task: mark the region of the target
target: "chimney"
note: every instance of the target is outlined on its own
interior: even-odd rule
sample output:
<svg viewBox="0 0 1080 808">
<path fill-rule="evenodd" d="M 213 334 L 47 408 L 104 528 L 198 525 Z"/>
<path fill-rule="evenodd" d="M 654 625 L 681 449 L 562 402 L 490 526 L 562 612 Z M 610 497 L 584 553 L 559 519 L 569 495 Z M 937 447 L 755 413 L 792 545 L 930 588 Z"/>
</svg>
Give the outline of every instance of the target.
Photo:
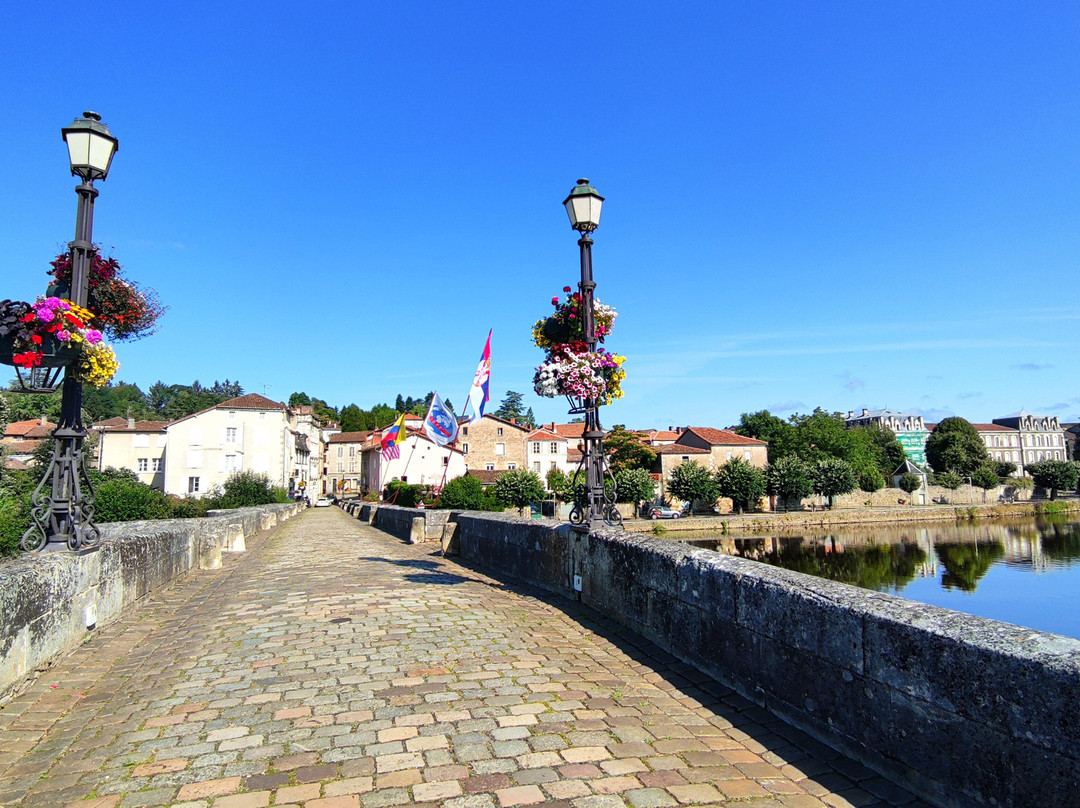
<svg viewBox="0 0 1080 808">
<path fill-rule="evenodd" d="M 849 410 L 847 413 L 847 419 L 849 420 L 853 418 L 854 416 L 854 412 Z"/>
<path fill-rule="evenodd" d="M 513 416 L 509 418 L 510 423 L 516 425 L 517 421 L 515 416 L 514 418 Z"/>
<path fill-rule="evenodd" d="M 863 408 L 862 411 L 862 416 L 867 416 L 869 412 L 869 411 L 867 408 Z"/>
<path fill-rule="evenodd" d="M 135 419 L 130 415 L 127 419 L 127 429 L 135 429 Z"/>
</svg>

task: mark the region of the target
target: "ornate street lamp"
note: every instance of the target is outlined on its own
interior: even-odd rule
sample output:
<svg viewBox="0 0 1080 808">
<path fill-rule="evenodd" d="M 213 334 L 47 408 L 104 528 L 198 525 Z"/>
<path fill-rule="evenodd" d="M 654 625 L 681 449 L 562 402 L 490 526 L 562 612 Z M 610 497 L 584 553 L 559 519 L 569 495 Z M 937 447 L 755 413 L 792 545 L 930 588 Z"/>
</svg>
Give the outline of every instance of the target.
<svg viewBox="0 0 1080 808">
<path fill-rule="evenodd" d="M 82 383 L 76 380 L 73 368 L 69 365 L 64 377 L 60 420 L 54 433 L 55 443 L 49 467 L 32 496 L 32 525 L 20 540 L 23 549 L 48 551 L 66 549 L 81 553 L 95 551 L 101 533 L 93 523 L 94 492 L 82 460 L 82 447 L 88 434 L 82 422 Z M 71 174 L 83 180 L 76 190 L 78 197 L 75 238 L 69 245 L 71 252 L 72 278 L 69 300 L 81 307 L 87 306 L 90 265 L 97 251 L 92 242 L 93 210 L 98 192 L 93 181 L 106 179 L 119 143 L 97 113 L 88 111 L 61 132 L 68 148 Z"/>
<path fill-rule="evenodd" d="M 595 352 L 597 339 L 594 309 L 594 296 L 595 284 L 592 273 L 592 240 L 589 234 L 599 226 L 603 199 L 587 179 L 580 179 L 564 202 L 572 228 L 581 234 L 578 244 L 580 249 L 581 279 L 579 285 L 584 321 L 584 340 L 590 353 Z M 591 529 L 606 521 L 619 521 L 614 505 L 607 500 L 604 483 L 605 461 L 602 441 L 604 435 L 599 422 L 597 398 L 585 398 L 585 427 L 583 435 L 583 462 L 586 474 L 585 485 L 586 505 L 583 522 Z"/>
</svg>

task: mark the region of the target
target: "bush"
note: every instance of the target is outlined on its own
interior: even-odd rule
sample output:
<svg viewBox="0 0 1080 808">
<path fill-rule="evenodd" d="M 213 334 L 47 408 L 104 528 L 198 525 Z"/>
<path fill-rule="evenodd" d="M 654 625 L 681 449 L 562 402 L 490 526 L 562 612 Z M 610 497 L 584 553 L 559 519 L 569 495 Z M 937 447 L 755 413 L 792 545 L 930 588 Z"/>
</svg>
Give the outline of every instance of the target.
<svg viewBox="0 0 1080 808">
<path fill-rule="evenodd" d="M 900 489 L 909 494 L 912 494 L 922 486 L 922 476 L 914 473 L 904 473 L 898 481 Z"/>
<path fill-rule="evenodd" d="M 31 526 L 30 511 L 30 493 L 12 494 L 5 493 L 0 499 L 0 555 L 13 555 L 19 552 L 19 543 L 24 533 Z"/>
<path fill-rule="evenodd" d="M 491 494 L 485 491 L 481 482 L 478 478 L 469 475 L 465 475 L 453 479 L 446 483 L 436 507 L 442 509 L 490 511 L 501 511 L 502 507 Z"/>
<path fill-rule="evenodd" d="M 171 518 L 198 518 L 205 517 L 206 513 L 210 506 L 209 500 L 190 497 L 183 498 L 177 497 L 170 497 Z"/>
<path fill-rule="evenodd" d="M 172 514 L 172 505 L 166 496 L 160 491 L 137 481 L 120 478 L 104 479 L 96 488 L 96 495 L 94 521 L 99 523 L 171 518 Z"/>
<path fill-rule="evenodd" d="M 875 467 L 869 467 L 862 470 L 858 476 L 858 488 L 865 492 L 870 493 L 880 490 L 885 487 L 885 479 L 879 470 Z"/>
<path fill-rule="evenodd" d="M 250 470 L 245 470 L 232 473 L 223 484 L 220 508 L 239 508 L 287 501 L 287 492 L 282 489 L 272 486 L 266 474 L 259 474 Z"/>
<path fill-rule="evenodd" d="M 384 503 L 410 508 L 415 507 L 422 499 L 424 487 L 419 485 L 411 485 L 402 481 L 391 481 L 384 488 Z"/>
<path fill-rule="evenodd" d="M 539 502 L 545 498 L 545 486 L 536 473 L 522 469 L 507 471 L 497 477 L 491 489 L 496 499 L 508 506 L 517 507 L 520 511 L 534 502 Z"/>
</svg>

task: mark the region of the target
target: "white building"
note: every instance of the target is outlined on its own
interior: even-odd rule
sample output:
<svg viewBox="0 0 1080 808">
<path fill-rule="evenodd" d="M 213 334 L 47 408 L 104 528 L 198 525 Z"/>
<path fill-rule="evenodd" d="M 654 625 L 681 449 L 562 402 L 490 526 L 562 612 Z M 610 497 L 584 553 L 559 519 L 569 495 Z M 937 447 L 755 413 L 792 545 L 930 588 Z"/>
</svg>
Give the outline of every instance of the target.
<svg viewBox="0 0 1080 808">
<path fill-rule="evenodd" d="M 373 435 L 372 442 L 362 448 L 362 489 L 368 492 L 381 491 L 389 481 L 399 480 L 407 483 L 439 487 L 450 480 L 464 475 L 466 471 L 465 455 L 461 450 L 447 446 L 440 447 L 430 441 L 423 432 L 409 430 L 407 439 L 399 445 L 400 457 L 389 460 L 383 459 L 378 432 Z"/>
<path fill-rule="evenodd" d="M 541 428 L 532 431 L 526 437 L 526 467 L 538 475 L 544 481 L 552 468 L 558 468 L 568 475 L 576 469 L 576 462 L 572 464 L 568 457 L 568 438 L 547 429 Z"/>
<path fill-rule="evenodd" d="M 266 475 L 272 485 L 287 489 L 299 457 L 289 410 L 286 405 L 257 394 L 246 394 L 170 423 L 167 428 L 167 444 L 170 448 L 165 457 L 165 492 L 171 494 L 201 496 L 217 485 L 222 485 L 232 472 L 247 470 Z"/>
<path fill-rule="evenodd" d="M 137 421 L 128 419 L 122 426 L 104 425 L 93 428 L 97 435 L 97 467 L 100 471 L 108 468 L 127 469 L 135 472 L 141 482 L 165 492 L 165 462 L 168 439 L 167 433 L 168 421 Z"/>
</svg>

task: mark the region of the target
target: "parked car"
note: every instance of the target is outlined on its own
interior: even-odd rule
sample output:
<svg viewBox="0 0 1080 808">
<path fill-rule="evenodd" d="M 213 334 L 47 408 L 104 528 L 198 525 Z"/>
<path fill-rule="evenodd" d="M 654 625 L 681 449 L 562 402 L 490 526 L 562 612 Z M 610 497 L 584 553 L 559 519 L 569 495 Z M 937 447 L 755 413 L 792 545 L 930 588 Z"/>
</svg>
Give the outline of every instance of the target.
<svg viewBox="0 0 1080 808">
<path fill-rule="evenodd" d="M 315 502 L 314 507 L 329 507 L 331 503 L 329 499 L 324 497 L 319 497 Z"/>
<path fill-rule="evenodd" d="M 688 514 L 685 510 L 681 511 L 665 506 L 655 506 L 650 509 L 649 514 L 650 518 L 654 519 L 677 519 Z"/>
</svg>

